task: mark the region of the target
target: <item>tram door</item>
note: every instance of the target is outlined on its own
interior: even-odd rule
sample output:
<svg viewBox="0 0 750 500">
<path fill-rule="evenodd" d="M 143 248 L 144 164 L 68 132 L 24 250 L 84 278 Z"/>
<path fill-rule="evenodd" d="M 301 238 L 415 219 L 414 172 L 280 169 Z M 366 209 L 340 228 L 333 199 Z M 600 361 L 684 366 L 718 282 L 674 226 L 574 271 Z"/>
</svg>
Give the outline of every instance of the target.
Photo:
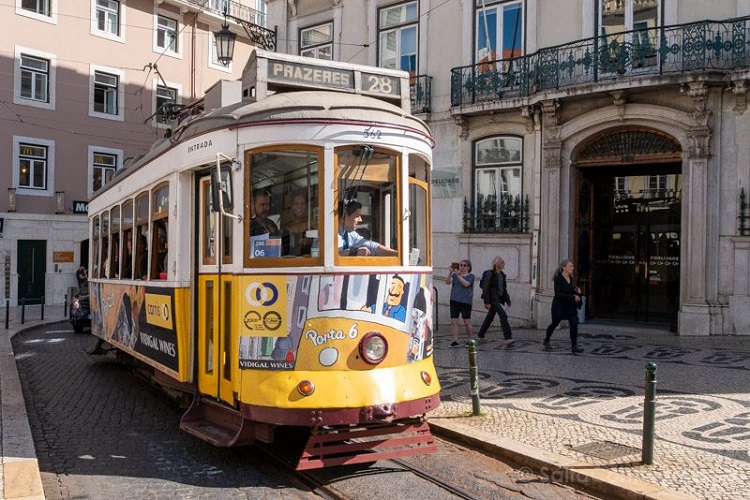
<svg viewBox="0 0 750 500">
<path fill-rule="evenodd" d="M 223 278 L 219 271 L 222 264 L 231 263 L 231 256 L 223 255 L 231 250 L 231 240 L 226 237 L 220 238 L 219 231 L 222 220 L 221 215 L 211 211 L 210 176 L 201 177 L 198 183 L 198 207 L 196 211 L 199 237 L 197 294 L 198 298 L 197 332 L 198 336 L 197 348 L 198 384 L 201 393 L 219 398 L 233 405 L 231 334 L 230 321 L 231 315 L 232 280 L 228 274 Z M 221 228 L 231 230 L 231 226 L 225 223 Z"/>
</svg>

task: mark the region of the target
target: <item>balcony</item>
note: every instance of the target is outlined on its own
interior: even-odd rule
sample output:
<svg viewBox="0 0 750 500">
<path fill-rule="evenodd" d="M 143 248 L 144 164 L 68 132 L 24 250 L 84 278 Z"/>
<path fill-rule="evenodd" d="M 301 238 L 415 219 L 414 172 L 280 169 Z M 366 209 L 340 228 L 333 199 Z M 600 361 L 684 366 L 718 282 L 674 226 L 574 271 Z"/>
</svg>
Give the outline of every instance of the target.
<svg viewBox="0 0 750 500">
<path fill-rule="evenodd" d="M 474 207 L 464 200 L 463 214 L 464 233 L 529 233 L 529 203 L 528 196 L 524 199 L 520 196 L 503 195 L 498 196 L 481 196 Z"/>
<path fill-rule="evenodd" d="M 411 111 L 414 114 L 431 113 L 431 87 L 432 77 L 424 75 L 414 77 L 410 79 L 410 89 Z"/>
<path fill-rule="evenodd" d="M 239 2 L 231 1 L 227 1 L 227 15 L 230 19 L 233 18 L 241 22 L 248 22 L 265 28 L 267 23 L 267 13 L 262 13 Z M 224 10 L 225 0 L 180 0 L 184 3 L 190 4 L 202 10 L 223 18 L 224 14 Z"/>
<path fill-rule="evenodd" d="M 632 80 L 664 75 L 697 72 L 730 73 L 736 70 L 747 70 L 750 65 L 750 16 L 723 21 L 708 21 L 610 34 L 542 49 L 533 54 L 509 59 L 500 59 L 469 66 L 458 67 L 451 70 L 451 106 L 457 107 L 510 99 L 524 98 L 587 84 L 611 82 L 624 86 L 632 85 Z"/>
</svg>

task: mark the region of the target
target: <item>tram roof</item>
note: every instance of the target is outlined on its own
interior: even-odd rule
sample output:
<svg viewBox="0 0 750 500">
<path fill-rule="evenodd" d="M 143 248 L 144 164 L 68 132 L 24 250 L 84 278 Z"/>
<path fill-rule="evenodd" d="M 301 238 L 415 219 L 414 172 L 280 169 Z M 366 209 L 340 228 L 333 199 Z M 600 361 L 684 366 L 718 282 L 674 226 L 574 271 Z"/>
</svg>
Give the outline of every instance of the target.
<svg viewBox="0 0 750 500">
<path fill-rule="evenodd" d="M 398 106 L 372 97 L 355 94 L 326 91 L 299 91 L 278 93 L 256 102 L 242 102 L 207 112 L 196 117 L 185 123 L 183 132 L 181 127 L 174 132 L 180 135 L 180 140 L 223 127 L 235 127 L 246 124 L 272 122 L 317 121 L 330 121 L 374 123 L 412 129 L 431 138 L 431 133 L 425 122 L 406 112 Z"/>
<path fill-rule="evenodd" d="M 356 94 L 331 91 L 296 91 L 276 93 L 256 102 L 244 101 L 189 117 L 176 127 L 170 138 L 163 138 L 154 143 L 148 153 L 121 171 L 101 189 L 94 193 L 92 200 L 103 194 L 120 181 L 129 176 L 172 148 L 208 133 L 224 129 L 266 124 L 270 125 L 286 123 L 316 122 L 367 123 L 412 130 L 434 145 L 431 132 L 425 122 L 406 112 L 399 106 L 372 97 Z"/>
</svg>

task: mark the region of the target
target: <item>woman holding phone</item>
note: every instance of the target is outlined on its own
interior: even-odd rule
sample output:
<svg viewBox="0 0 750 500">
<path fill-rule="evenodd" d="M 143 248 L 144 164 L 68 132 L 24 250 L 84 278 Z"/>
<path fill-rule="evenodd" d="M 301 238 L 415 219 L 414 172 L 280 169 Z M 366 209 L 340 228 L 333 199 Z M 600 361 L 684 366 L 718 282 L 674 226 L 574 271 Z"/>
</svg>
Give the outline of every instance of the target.
<svg viewBox="0 0 750 500">
<path fill-rule="evenodd" d="M 471 272 L 472 268 L 471 262 L 467 258 L 457 263 L 453 263 L 446 278 L 445 283 L 452 284 L 450 298 L 450 323 L 453 340 L 449 346 L 454 347 L 459 346 L 458 335 L 458 321 L 459 315 L 463 318 L 464 324 L 467 332 L 468 340 L 472 339 L 473 330 L 471 319 L 473 296 L 473 288 L 475 277 Z"/>
</svg>

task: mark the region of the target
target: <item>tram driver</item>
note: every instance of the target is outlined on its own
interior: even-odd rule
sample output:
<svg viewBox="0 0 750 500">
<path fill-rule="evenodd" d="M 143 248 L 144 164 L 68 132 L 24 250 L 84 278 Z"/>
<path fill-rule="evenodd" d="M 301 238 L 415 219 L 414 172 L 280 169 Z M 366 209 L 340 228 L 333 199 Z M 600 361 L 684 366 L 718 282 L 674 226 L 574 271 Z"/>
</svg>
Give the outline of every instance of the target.
<svg viewBox="0 0 750 500">
<path fill-rule="evenodd" d="M 355 200 L 349 202 L 345 205 L 341 203 L 339 211 L 340 224 L 338 230 L 338 245 L 339 255 L 360 256 L 393 256 L 397 255 L 397 251 L 367 238 L 363 237 L 357 230 L 358 224 L 362 222 L 361 209 L 363 205 L 359 202 Z"/>
</svg>

